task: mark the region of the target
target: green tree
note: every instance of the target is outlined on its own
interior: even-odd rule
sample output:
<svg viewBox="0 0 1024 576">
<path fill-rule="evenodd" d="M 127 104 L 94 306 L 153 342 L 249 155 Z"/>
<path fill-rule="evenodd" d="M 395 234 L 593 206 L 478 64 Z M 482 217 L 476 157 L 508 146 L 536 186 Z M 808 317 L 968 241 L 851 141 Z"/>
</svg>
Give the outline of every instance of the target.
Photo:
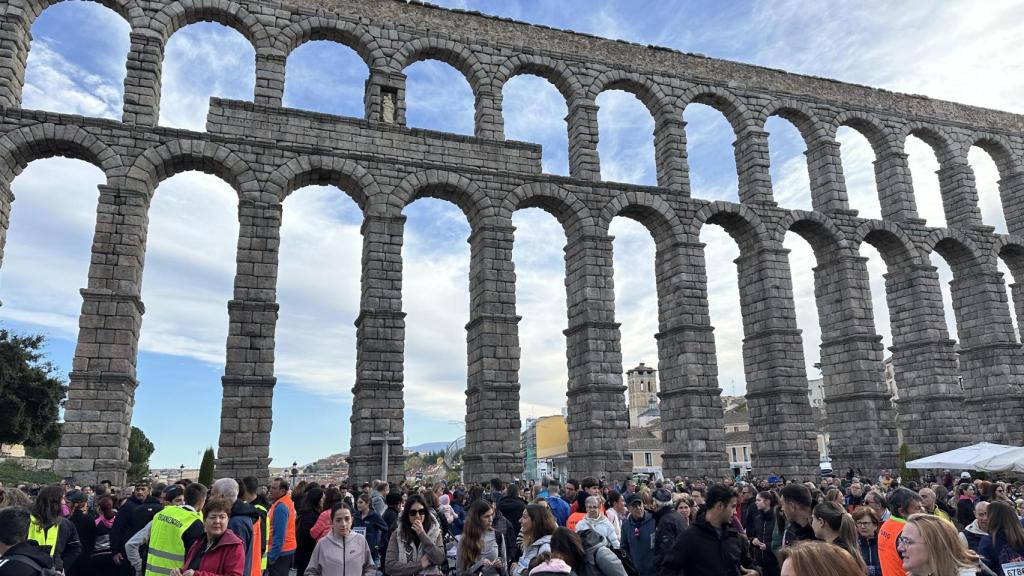
<svg viewBox="0 0 1024 576">
<path fill-rule="evenodd" d="M 131 431 L 128 448 L 128 453 L 129 466 L 127 474 L 129 480 L 140 479 L 149 476 L 149 459 L 155 449 L 154 445 L 146 436 L 142 430 L 137 427 L 133 426 Z"/>
<path fill-rule="evenodd" d="M 23 443 L 34 453 L 55 447 L 59 442 L 61 430 L 58 421 L 59 411 L 63 404 L 67 389 L 63 379 L 58 376 L 56 367 L 45 359 L 42 351 L 44 340 L 43 335 L 18 335 L 6 329 L 0 329 L 0 443 L 13 444 Z"/>
<path fill-rule="evenodd" d="M 202 462 L 199 471 L 198 481 L 209 488 L 213 483 L 214 469 L 214 451 L 212 447 L 208 447 L 203 456 Z"/>
<path fill-rule="evenodd" d="M 908 444 L 904 443 L 900 447 L 899 453 L 900 463 L 900 476 L 903 483 L 913 480 L 918 480 L 919 476 L 919 472 L 915 469 L 910 469 L 906 467 L 906 463 L 916 458 L 912 453 Z"/>
</svg>

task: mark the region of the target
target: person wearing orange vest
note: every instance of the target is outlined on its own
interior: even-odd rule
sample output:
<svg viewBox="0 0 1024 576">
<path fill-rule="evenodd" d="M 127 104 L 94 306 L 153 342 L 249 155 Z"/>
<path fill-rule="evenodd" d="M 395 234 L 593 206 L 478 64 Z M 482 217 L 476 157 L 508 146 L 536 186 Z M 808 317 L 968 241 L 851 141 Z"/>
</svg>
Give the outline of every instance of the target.
<svg viewBox="0 0 1024 576">
<path fill-rule="evenodd" d="M 894 491 L 888 500 L 891 516 L 879 529 L 877 540 L 878 553 L 883 576 L 906 576 L 907 573 L 903 567 L 903 562 L 897 550 L 897 542 L 909 516 L 923 511 L 922 500 L 920 496 L 912 490 L 901 487 Z"/>
<path fill-rule="evenodd" d="M 288 576 L 293 562 L 297 543 L 295 531 L 296 512 L 292 501 L 288 482 L 282 478 L 277 478 L 273 480 L 269 494 L 273 501 L 270 513 L 269 527 L 270 541 L 268 553 L 268 563 L 267 576 Z"/>
</svg>

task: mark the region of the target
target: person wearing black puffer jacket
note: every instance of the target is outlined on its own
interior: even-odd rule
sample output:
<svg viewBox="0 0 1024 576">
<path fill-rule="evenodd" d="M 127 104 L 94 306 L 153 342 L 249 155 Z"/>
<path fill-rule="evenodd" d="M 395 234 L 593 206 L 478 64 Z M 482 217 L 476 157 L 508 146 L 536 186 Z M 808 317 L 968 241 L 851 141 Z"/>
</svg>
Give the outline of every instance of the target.
<svg viewBox="0 0 1024 576">
<path fill-rule="evenodd" d="M 664 487 L 655 491 L 654 498 L 656 510 L 654 514 L 656 526 L 654 545 L 654 565 L 658 576 L 672 576 L 675 572 L 666 565 L 665 559 L 669 554 L 679 535 L 683 533 L 688 527 L 687 523 L 672 505 L 672 493 Z"/>
<path fill-rule="evenodd" d="M 665 566 L 670 573 L 685 576 L 757 576 L 758 572 L 752 569 L 752 560 L 748 551 L 749 542 L 734 526 L 733 521 L 738 495 L 733 487 L 715 484 L 706 491 L 705 504 L 694 523 L 678 537 L 669 557 L 665 559 Z"/>
<path fill-rule="evenodd" d="M 26 539 L 31 519 L 31 514 L 27 508 L 16 506 L 11 506 L 0 509 L 0 576 L 37 576 L 44 569 L 53 569 L 53 560 L 47 551 L 34 542 Z"/>
<path fill-rule="evenodd" d="M 777 506 L 777 499 L 773 491 L 763 491 L 757 494 L 754 503 L 757 512 L 750 520 L 747 536 L 751 543 L 754 561 L 762 576 L 780 576 L 780 566 L 771 546 L 777 524 L 775 510 Z"/>
</svg>

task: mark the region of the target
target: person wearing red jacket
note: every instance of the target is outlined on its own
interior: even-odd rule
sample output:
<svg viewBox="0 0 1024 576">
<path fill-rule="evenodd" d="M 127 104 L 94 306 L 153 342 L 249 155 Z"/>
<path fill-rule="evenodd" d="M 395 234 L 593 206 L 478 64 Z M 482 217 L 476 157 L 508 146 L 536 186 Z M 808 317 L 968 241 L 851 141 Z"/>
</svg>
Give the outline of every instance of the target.
<svg viewBox="0 0 1024 576">
<path fill-rule="evenodd" d="M 205 537 L 197 539 L 187 552 L 184 567 L 171 570 L 169 576 L 243 576 L 245 565 L 245 553 L 243 541 L 227 528 L 233 502 L 220 498 L 208 500 L 203 510 Z"/>
</svg>

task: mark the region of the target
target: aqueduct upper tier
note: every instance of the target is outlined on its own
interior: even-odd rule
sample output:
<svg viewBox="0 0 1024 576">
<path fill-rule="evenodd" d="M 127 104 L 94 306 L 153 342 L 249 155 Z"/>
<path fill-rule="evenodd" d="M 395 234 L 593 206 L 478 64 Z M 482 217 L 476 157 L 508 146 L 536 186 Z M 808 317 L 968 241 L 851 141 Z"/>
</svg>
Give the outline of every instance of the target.
<svg viewBox="0 0 1024 576">
<path fill-rule="evenodd" d="M 362 283 L 352 417 L 351 474 L 365 480 L 378 474 L 385 441 L 391 446 L 393 476 L 399 472 L 403 434 L 402 208 L 420 196 L 444 197 L 461 207 L 471 225 L 470 322 L 466 325 L 468 352 L 466 479 L 521 473 L 517 322 L 511 215 L 520 208 L 539 207 L 555 215 L 565 228 L 570 471 L 574 474 L 628 474 L 624 388 L 612 282 L 610 219 L 623 214 L 644 224 L 656 240 L 659 317 L 658 342 L 666 474 L 722 475 L 726 466 L 716 354 L 708 310 L 702 226 L 723 225 L 741 248 L 737 262 L 745 339 L 743 346 L 756 471 L 807 477 L 817 471 L 817 452 L 784 235 L 792 230 L 811 242 L 817 260 L 815 290 L 822 332 L 821 358 L 835 467 L 892 467 L 897 453 L 895 420 L 882 374 L 883 351 L 873 320 L 862 243 L 872 244 L 883 254 L 905 442 L 919 455 L 972 439 L 1017 442 L 1024 432 L 1024 365 L 997 261 L 1003 257 L 1018 281 L 1024 273 L 1024 120 L 1021 116 L 557 30 L 476 14 L 393 0 L 327 0 L 293 3 L 247 0 L 101 0 L 132 25 L 122 122 L 20 109 L 32 24 L 50 0 L 9 0 L 0 9 L 0 228 L 6 235 L 13 178 L 32 160 L 58 155 L 84 159 L 105 171 L 67 404 L 59 467 L 81 482 L 124 481 L 144 305 L 140 297 L 150 200 L 160 182 L 183 170 L 202 170 L 227 180 L 239 195 L 237 270 L 226 354 L 217 474 L 266 477 L 272 419 L 279 232 L 283 198 L 309 184 L 335 184 L 353 196 L 363 213 Z M 167 41 L 179 28 L 205 19 L 240 31 L 256 48 L 254 102 L 212 100 L 206 133 L 158 127 L 162 58 Z M 362 120 L 282 108 L 287 55 L 302 43 L 322 38 L 351 46 L 369 66 Z M 597 147 L 597 95 L 613 88 L 636 94 L 655 118 L 656 187 L 602 182 Z M 542 174 L 539 146 L 504 139 L 501 87 L 519 73 L 551 80 L 568 102 L 570 177 Z M 405 127 L 405 67 L 422 59 L 443 60 L 463 73 L 476 96 L 475 135 L 459 136 Z M 683 111 L 689 103 L 706 103 L 724 113 L 734 131 L 739 204 L 691 198 Z M 782 210 L 773 200 L 765 122 L 774 115 L 796 124 L 806 143 L 814 211 Z M 882 220 L 862 219 L 849 208 L 836 134 L 841 125 L 863 132 L 873 147 Z M 928 228 L 918 216 L 904 143 L 909 134 L 921 137 L 936 150 L 947 228 Z M 968 149 L 982 146 L 996 161 L 1008 236 L 982 225 Z M 933 250 L 950 261 L 960 341 L 959 361 L 945 326 Z M 1012 285 L 1018 317 L 1024 315 L 1024 284 Z"/>
</svg>

